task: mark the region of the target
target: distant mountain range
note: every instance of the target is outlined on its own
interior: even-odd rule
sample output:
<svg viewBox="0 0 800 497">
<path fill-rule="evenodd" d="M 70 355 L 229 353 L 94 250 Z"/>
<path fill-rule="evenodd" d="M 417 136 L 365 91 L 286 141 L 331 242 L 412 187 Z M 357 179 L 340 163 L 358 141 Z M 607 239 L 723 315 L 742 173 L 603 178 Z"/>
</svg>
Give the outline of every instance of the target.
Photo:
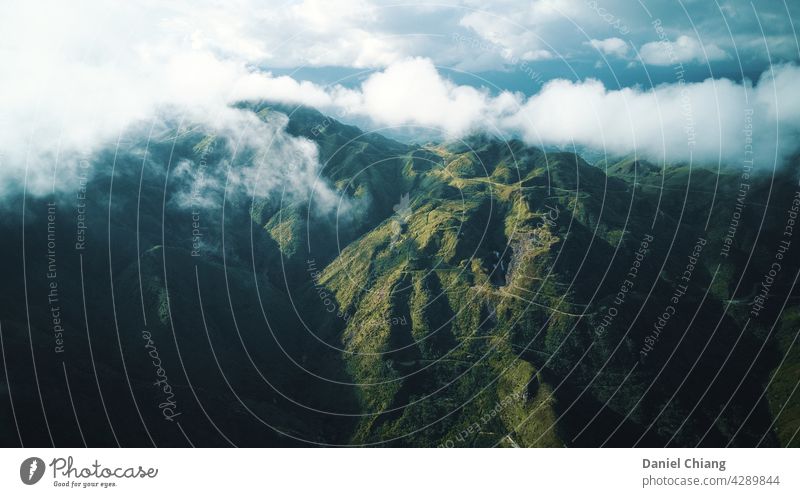
<svg viewBox="0 0 800 497">
<path fill-rule="evenodd" d="M 335 201 L 282 193 L 280 186 L 268 195 L 222 195 L 229 170 L 258 160 L 246 152 L 234 159 L 218 137 L 200 128 L 150 141 L 143 159 L 143 139 L 92 158 L 98 169 L 77 197 L 74 192 L 45 198 L 19 195 L 6 201 L 7 214 L 0 218 L 3 304 L 0 308 L 4 370 L 0 387 L 0 443 L 5 446 L 210 446 L 379 445 L 402 446 L 800 446 L 800 355 L 797 342 L 800 311 L 796 282 L 800 236 L 792 238 L 798 195 L 797 166 L 771 174 L 743 174 L 738 163 L 719 170 L 678 164 L 664 167 L 634 158 L 592 165 L 572 152 L 547 153 L 519 142 L 478 135 L 457 141 L 411 146 L 340 123 L 312 109 L 253 104 L 242 108 L 262 118 L 287 114 L 286 133 L 315 143 L 321 164 L 319 181 L 337 195 Z M 201 163 L 207 188 L 193 193 L 187 176 L 196 179 Z M 80 213 L 86 241 L 76 248 Z"/>
</svg>

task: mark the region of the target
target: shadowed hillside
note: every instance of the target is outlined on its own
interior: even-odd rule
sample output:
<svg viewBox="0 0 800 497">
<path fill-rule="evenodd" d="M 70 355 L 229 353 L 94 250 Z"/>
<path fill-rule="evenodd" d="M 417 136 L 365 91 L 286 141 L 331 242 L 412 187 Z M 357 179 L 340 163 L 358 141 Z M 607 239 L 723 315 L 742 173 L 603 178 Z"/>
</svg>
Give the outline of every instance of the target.
<svg viewBox="0 0 800 497">
<path fill-rule="evenodd" d="M 100 171 L 86 184 L 86 241 L 76 249 L 75 195 L 17 198 L 6 206 L 13 214 L 0 220 L 4 260 L 15 260 L 3 276 L 2 341 L 6 371 L 0 391 L 3 445 L 225 445 L 256 446 L 381 444 L 401 446 L 796 446 L 800 407 L 795 390 L 800 359 L 796 345 L 798 307 L 796 242 L 785 232 L 799 185 L 793 172 L 749 177 L 747 198 L 742 209 L 740 170 L 652 164 L 632 159 L 593 166 L 570 152 L 547 153 L 518 141 L 479 135 L 460 141 L 410 146 L 342 124 L 311 109 L 263 105 L 241 107 L 265 120 L 276 114 L 287 114 L 286 132 L 314 143 L 320 164 L 316 180 L 335 196 L 287 194 L 279 188 L 258 194 L 258 181 L 244 182 L 243 193 L 233 190 L 230 174 L 259 162 L 259 154 L 245 149 L 232 157 L 230 147 L 208 130 L 197 129 L 149 141 L 145 162 L 139 140 L 91 159 Z M 201 163 L 206 165 L 203 201 L 183 202 Z M 765 294 L 761 291 L 779 252 L 781 264 Z"/>
</svg>

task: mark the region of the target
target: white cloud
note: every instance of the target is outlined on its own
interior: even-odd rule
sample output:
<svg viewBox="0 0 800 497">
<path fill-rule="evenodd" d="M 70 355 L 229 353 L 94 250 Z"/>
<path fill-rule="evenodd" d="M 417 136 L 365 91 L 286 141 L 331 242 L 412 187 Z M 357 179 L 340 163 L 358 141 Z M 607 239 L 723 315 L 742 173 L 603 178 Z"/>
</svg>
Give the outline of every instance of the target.
<svg viewBox="0 0 800 497">
<path fill-rule="evenodd" d="M 591 46 L 605 55 L 614 56 L 620 58 L 624 58 L 627 56 L 629 48 L 628 44 L 623 40 L 617 37 L 612 37 L 601 40 L 593 39 L 588 42 L 587 43 Z"/>
<path fill-rule="evenodd" d="M 639 51 L 642 61 L 647 64 L 665 66 L 681 63 L 697 62 L 702 63 L 728 59 L 729 55 L 715 44 L 708 44 L 702 45 L 694 38 L 682 34 L 673 43 L 669 40 L 645 43 Z"/>
<path fill-rule="evenodd" d="M 411 59 L 391 66 L 367 79 L 357 91 L 335 88 L 324 90 L 329 96 L 326 111 L 369 119 L 377 125 L 414 125 L 437 128 L 451 135 L 461 135 L 478 130 L 523 136 L 528 143 L 539 146 L 576 144 L 617 155 L 635 152 L 652 160 L 716 162 L 720 160 L 727 164 L 739 164 L 746 157 L 743 133 L 746 112 L 752 108 L 753 152 L 757 166 L 771 168 L 777 146 L 779 160 L 797 150 L 796 136 L 800 129 L 800 98 L 792 87 L 800 77 L 800 68 L 794 65 L 780 66 L 762 76 L 757 85 L 735 83 L 726 79 L 708 80 L 699 83 L 662 85 L 650 90 L 638 88 L 609 89 L 596 79 L 577 82 L 554 80 L 546 84 L 540 92 L 526 99 L 520 94 L 504 92 L 494 96 L 467 86 L 458 86 L 442 77 L 427 59 Z"/>
<path fill-rule="evenodd" d="M 499 49 L 499 61 L 539 59 L 557 55 L 538 37 L 570 7 L 562 2 L 504 3 L 503 13 L 519 12 L 519 24 L 512 29 L 483 11 L 434 7 L 418 8 L 426 17 L 414 17 L 413 26 L 403 26 L 398 14 L 410 11 L 358 0 L 341 10 L 322 0 L 277 10 L 242 0 L 224 4 L 181 2 L 165 7 L 156 2 L 134 5 L 87 1 L 76 7 L 62 2 L 0 3 L 0 186 L 20 182 L 26 165 L 30 170 L 29 183 L 43 191 L 51 184 L 54 158 L 92 151 L 113 142 L 127 127 L 172 113 L 200 122 L 224 126 L 230 103 L 245 99 L 265 99 L 304 104 L 346 117 L 392 126 L 411 124 L 438 128 L 452 135 L 493 128 L 523 135 L 533 144 L 580 143 L 625 154 L 635 147 L 657 157 L 665 153 L 669 159 L 688 159 L 683 102 L 690 102 L 697 138 L 694 156 L 713 160 L 721 151 L 727 161 L 740 157 L 744 87 L 725 80 L 656 88 L 653 92 L 637 89 L 607 90 L 599 82 L 552 82 L 530 99 L 508 91 L 499 94 L 454 83 L 441 76 L 432 57 L 408 57 L 421 47 L 436 53 L 437 44 L 424 37 L 394 37 L 386 33 L 408 32 L 424 19 L 456 29 L 460 22 Z M 796 66 L 777 67 L 774 80 L 767 75 L 753 91 L 761 150 L 774 150 L 774 125 L 780 125 L 781 153 L 794 147 L 800 116 L 798 98 L 792 87 L 798 79 Z M 257 69 L 267 63 L 380 67 L 357 88 L 326 87 Z M 698 60 L 703 49 L 691 39 L 681 36 L 673 46 L 676 60 Z M 607 53 L 623 54 L 620 38 L 604 38 L 589 42 Z M 664 63 L 663 46 L 643 46 L 641 55 L 651 63 Z M 710 58 L 724 58 L 724 51 L 713 45 L 705 46 Z M 449 58 L 458 52 L 451 37 L 444 37 Z M 567 11 L 568 15 L 597 15 Z M 774 82 L 778 104 L 771 92 Z"/>
<path fill-rule="evenodd" d="M 410 123 L 426 126 L 440 127 L 454 134 L 463 133 L 485 113 L 486 95 L 473 87 L 467 86 L 457 86 L 442 78 L 429 60 L 416 58 L 400 62 L 370 77 L 362 86 L 363 106 L 356 111 L 377 121 L 391 125 Z"/>
<path fill-rule="evenodd" d="M 350 206 L 349 202 L 340 200 L 337 195 L 319 176 L 320 166 L 317 146 L 308 139 L 289 135 L 286 131 L 287 117 L 278 113 L 271 113 L 261 116 L 227 107 L 212 123 L 203 123 L 205 133 L 213 134 L 213 148 L 217 153 L 224 151 L 221 162 L 210 167 L 202 167 L 187 159 L 180 159 L 172 170 L 173 181 L 182 182 L 184 188 L 176 190 L 170 200 L 175 205 L 186 208 L 208 208 L 222 205 L 224 200 L 238 194 L 246 198 L 265 198 L 277 193 L 283 203 L 291 203 L 297 200 L 313 198 L 315 206 L 327 211 L 336 207 L 346 211 Z M 230 160 L 236 160 L 235 167 L 231 167 Z"/>
<path fill-rule="evenodd" d="M 59 179 L 70 177 L 78 156 L 89 156 L 100 148 L 113 146 L 117 138 L 141 123 L 157 122 L 160 129 L 165 121 L 177 122 L 183 119 L 223 133 L 256 125 L 228 106 L 233 102 L 267 96 L 279 100 L 290 100 L 300 94 L 308 105 L 321 106 L 329 104 L 331 96 L 312 85 L 254 70 L 246 63 L 245 54 L 260 52 L 259 46 L 238 43 L 236 37 L 227 39 L 228 45 L 214 45 L 185 34 L 190 31 L 174 30 L 174 21 L 166 21 L 157 8 L 147 9 L 121 4 L 110 8 L 101 3 L 83 5 L 91 8 L 91 12 L 73 12 L 74 6 L 55 2 L 47 6 L 20 4 L 12 10 L 0 8 L 0 101 L 0 192 L 20 187 L 23 178 L 27 178 L 29 192 L 40 193 L 70 186 Z M 297 140 L 273 140 L 274 146 L 301 147 Z M 56 164 L 59 181 L 53 181 Z"/>
<path fill-rule="evenodd" d="M 458 22 L 462 26 L 468 28 L 492 45 L 499 48 L 499 54 L 505 62 L 522 60 L 529 61 L 553 59 L 556 55 L 546 45 L 545 41 L 540 37 L 536 31 L 527 28 L 508 18 L 484 11 L 476 11 L 466 15 Z"/>
</svg>

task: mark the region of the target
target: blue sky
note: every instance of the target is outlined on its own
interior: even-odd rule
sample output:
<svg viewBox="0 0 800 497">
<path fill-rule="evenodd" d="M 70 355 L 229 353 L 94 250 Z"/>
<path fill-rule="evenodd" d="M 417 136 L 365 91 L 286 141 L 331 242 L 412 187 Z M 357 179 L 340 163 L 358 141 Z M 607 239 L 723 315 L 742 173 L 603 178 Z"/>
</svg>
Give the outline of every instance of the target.
<svg viewBox="0 0 800 497">
<path fill-rule="evenodd" d="M 0 3 L 0 174 L 19 174 L 25 164 L 42 163 L 108 146 L 126 129 L 156 120 L 165 122 L 179 118 L 230 130 L 243 120 L 232 116 L 231 105 L 243 101 L 274 101 L 312 106 L 340 120 L 391 135 L 405 135 L 412 129 L 438 137 L 456 138 L 477 131 L 521 138 L 533 146 L 575 146 L 613 155 L 639 154 L 657 161 L 689 161 L 732 164 L 742 161 L 742 128 L 752 126 L 758 167 L 770 168 L 797 152 L 800 135 L 799 53 L 793 22 L 800 16 L 800 1 L 776 0 L 748 2 L 743 0 L 482 0 L 411 2 L 376 0 L 197 0 L 125 2 L 36 0 Z"/>
<path fill-rule="evenodd" d="M 332 16 L 327 28 L 301 22 L 297 37 L 288 41 L 282 54 L 269 53 L 261 63 L 275 72 L 326 83 L 345 78 L 342 84 L 353 84 L 363 78 L 364 71 L 382 67 L 409 55 L 426 57 L 458 83 L 480 84 L 472 73 L 502 88 L 530 94 L 538 90 L 542 82 L 553 78 L 584 79 L 590 77 L 602 80 L 608 87 L 656 84 L 675 81 L 674 63 L 683 64 L 687 81 L 701 81 L 709 77 L 723 77 L 739 81 L 743 78 L 755 79 L 772 64 L 797 61 L 800 52 L 789 15 L 796 18 L 800 10 L 800 3 L 776 0 L 751 3 L 746 1 L 680 1 L 547 0 L 537 1 L 461 2 L 453 5 L 386 2 L 351 2 L 351 15 Z M 663 39 L 675 46 L 673 59 L 663 55 Z M 323 19 L 327 10 L 336 8 L 309 3 Z M 330 32 L 337 32 L 338 43 L 325 42 Z"/>
</svg>

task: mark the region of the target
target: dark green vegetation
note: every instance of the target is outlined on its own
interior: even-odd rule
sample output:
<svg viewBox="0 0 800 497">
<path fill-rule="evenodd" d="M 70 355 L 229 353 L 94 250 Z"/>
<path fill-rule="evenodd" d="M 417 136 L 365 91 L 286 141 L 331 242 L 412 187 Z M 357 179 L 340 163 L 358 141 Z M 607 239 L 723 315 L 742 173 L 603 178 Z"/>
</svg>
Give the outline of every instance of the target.
<svg viewBox="0 0 800 497">
<path fill-rule="evenodd" d="M 338 123 L 312 110 L 262 106 L 253 110 L 263 118 L 280 111 L 291 115 L 286 131 L 317 143 L 322 180 L 339 198 L 332 202 L 275 191 L 254 197 L 224 189 L 226 174 L 257 161 L 256 154 L 231 155 L 230 147 L 200 130 L 151 140 L 143 163 L 144 142 L 94 158 L 107 174 L 97 174 L 87 186 L 87 248 L 75 251 L 76 196 L 16 199 L 3 219 L 4 298 L 1 317 L 5 366 L 0 401 L 3 445 L 28 445 L 195 445 L 379 444 L 425 446 L 755 446 L 798 445 L 800 360 L 796 340 L 800 311 L 794 286 L 800 241 L 783 234 L 798 184 L 793 169 L 750 177 L 743 209 L 735 210 L 742 180 L 736 164 L 722 171 L 684 166 L 663 168 L 630 159 L 600 167 L 590 165 L 574 154 L 544 151 L 477 135 L 462 142 L 409 146 Z M 183 160 L 208 163 L 204 205 L 195 209 L 177 201 L 189 188 L 177 166 Z M 758 317 L 750 313 L 783 240 L 790 241 Z M 55 278 L 48 278 L 48 205 L 55 201 Z M 63 336 L 54 336 L 49 284 L 56 281 Z M 158 374 L 167 375 L 177 416 L 170 422 L 159 405 L 167 401 Z M 193 221 L 200 223 L 203 244 L 198 256 L 192 256 Z M 158 373 L 142 332 L 150 334 L 163 370 Z M 735 212 L 738 225 L 726 256 L 721 252 Z M 63 352 L 55 352 L 56 338 L 63 338 Z"/>
</svg>

